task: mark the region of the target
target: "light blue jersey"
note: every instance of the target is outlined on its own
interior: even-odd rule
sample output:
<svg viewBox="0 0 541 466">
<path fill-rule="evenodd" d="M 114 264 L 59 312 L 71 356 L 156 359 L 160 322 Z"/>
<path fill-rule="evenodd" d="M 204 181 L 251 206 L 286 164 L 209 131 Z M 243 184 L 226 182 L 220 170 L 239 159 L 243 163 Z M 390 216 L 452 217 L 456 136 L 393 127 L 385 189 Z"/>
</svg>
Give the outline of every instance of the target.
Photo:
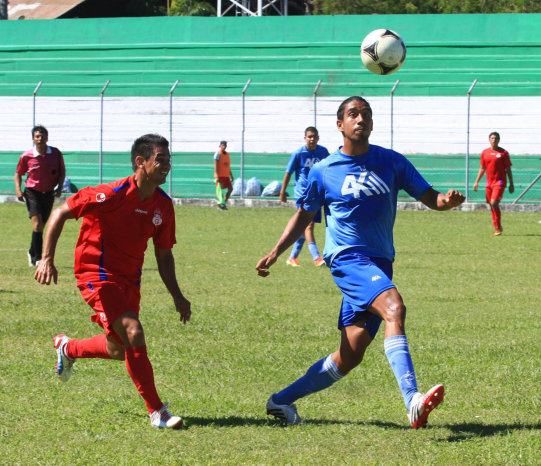
<svg viewBox="0 0 541 466">
<path fill-rule="evenodd" d="M 298 200 L 301 195 L 304 191 L 307 185 L 309 172 L 313 165 L 326 158 L 329 154 L 328 150 L 325 147 L 318 145 L 315 150 L 311 151 L 304 145 L 293 153 L 290 158 L 286 171 L 289 174 L 295 173 L 295 180 L 296 182 L 294 190 L 295 199 Z"/>
<path fill-rule="evenodd" d="M 418 200 L 431 186 L 405 157 L 397 152 L 371 144 L 367 153 L 359 156 L 347 156 L 339 150 L 312 167 L 308 179 L 308 185 L 298 201 L 306 211 L 317 211 L 323 206 L 327 224 L 324 258 L 329 266 L 339 252 L 354 247 L 365 255 L 375 257 L 383 257 L 393 261 L 395 254 L 393 239 L 393 228 L 395 220 L 398 193 L 401 188 Z"/>
</svg>

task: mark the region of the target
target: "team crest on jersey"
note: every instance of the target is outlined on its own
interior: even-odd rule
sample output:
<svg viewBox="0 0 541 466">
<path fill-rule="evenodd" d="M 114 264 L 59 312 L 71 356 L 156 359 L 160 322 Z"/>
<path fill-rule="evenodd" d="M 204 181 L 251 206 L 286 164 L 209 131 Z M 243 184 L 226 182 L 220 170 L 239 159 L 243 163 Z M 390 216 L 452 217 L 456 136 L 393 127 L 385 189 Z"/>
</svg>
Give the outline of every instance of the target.
<svg viewBox="0 0 541 466">
<path fill-rule="evenodd" d="M 390 189 L 386 183 L 376 174 L 372 171 L 362 171 L 358 177 L 353 174 L 349 174 L 345 177 L 341 191 L 341 195 L 345 196 L 349 194 L 353 194 L 355 198 L 360 198 L 361 191 L 365 196 L 369 196 L 390 193 Z"/>
<path fill-rule="evenodd" d="M 102 203 L 100 202 L 104 202 L 106 199 L 106 195 L 103 193 L 97 193 L 96 196 L 96 201 Z"/>
<path fill-rule="evenodd" d="M 152 223 L 156 226 L 158 226 L 162 224 L 162 218 L 160 210 L 156 210 L 154 213 L 152 220 Z"/>
</svg>

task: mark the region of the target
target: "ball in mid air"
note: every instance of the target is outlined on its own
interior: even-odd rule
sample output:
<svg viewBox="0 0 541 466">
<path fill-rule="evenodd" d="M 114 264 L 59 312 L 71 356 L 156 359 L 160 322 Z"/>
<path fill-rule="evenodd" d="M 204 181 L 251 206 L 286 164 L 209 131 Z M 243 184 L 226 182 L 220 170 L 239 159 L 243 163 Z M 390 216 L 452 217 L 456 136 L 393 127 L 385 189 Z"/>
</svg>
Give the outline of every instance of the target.
<svg viewBox="0 0 541 466">
<path fill-rule="evenodd" d="M 405 60 L 406 56 L 406 47 L 400 35 L 389 29 L 378 29 L 371 32 L 366 36 L 361 45 L 361 59 L 368 70 L 376 74 L 385 75 L 394 73 L 401 67 Z"/>
</svg>

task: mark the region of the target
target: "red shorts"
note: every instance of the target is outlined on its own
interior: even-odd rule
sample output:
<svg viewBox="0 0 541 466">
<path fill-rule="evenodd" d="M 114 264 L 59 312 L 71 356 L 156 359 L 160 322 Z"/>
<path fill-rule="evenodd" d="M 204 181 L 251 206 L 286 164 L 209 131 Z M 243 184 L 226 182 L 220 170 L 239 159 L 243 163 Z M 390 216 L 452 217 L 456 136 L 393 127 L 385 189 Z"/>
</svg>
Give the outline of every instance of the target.
<svg viewBox="0 0 541 466">
<path fill-rule="evenodd" d="M 490 186 L 486 186 L 486 202 L 490 204 L 490 200 L 495 200 L 499 202 L 503 197 L 505 190 L 505 186 L 501 186 L 497 184 L 495 184 Z"/>
<path fill-rule="evenodd" d="M 217 183 L 216 181 L 217 185 L 219 183 L 222 189 L 230 189 L 234 188 L 232 186 L 231 179 L 228 177 L 219 177 Z"/>
<path fill-rule="evenodd" d="M 140 288 L 135 286 L 117 282 L 104 281 L 102 282 L 94 282 L 82 283 L 78 285 L 79 289 L 84 300 L 96 312 L 91 316 L 91 320 L 101 326 L 105 331 L 106 335 L 112 337 L 121 344 L 123 344 L 120 338 L 113 329 L 113 323 L 122 315 L 132 310 L 139 317 L 140 301 Z"/>
</svg>

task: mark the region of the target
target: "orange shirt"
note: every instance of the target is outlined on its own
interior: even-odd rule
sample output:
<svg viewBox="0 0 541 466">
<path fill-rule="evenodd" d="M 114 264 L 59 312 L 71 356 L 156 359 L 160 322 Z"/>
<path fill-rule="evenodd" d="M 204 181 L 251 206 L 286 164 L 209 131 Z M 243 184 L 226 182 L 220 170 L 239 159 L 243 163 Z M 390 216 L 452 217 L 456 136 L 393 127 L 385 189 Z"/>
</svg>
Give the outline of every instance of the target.
<svg viewBox="0 0 541 466">
<path fill-rule="evenodd" d="M 214 154 L 214 160 L 217 161 L 217 171 L 216 175 L 219 177 L 224 177 L 229 178 L 231 173 L 230 166 L 230 157 L 228 152 L 223 152 L 220 150 Z"/>
</svg>

